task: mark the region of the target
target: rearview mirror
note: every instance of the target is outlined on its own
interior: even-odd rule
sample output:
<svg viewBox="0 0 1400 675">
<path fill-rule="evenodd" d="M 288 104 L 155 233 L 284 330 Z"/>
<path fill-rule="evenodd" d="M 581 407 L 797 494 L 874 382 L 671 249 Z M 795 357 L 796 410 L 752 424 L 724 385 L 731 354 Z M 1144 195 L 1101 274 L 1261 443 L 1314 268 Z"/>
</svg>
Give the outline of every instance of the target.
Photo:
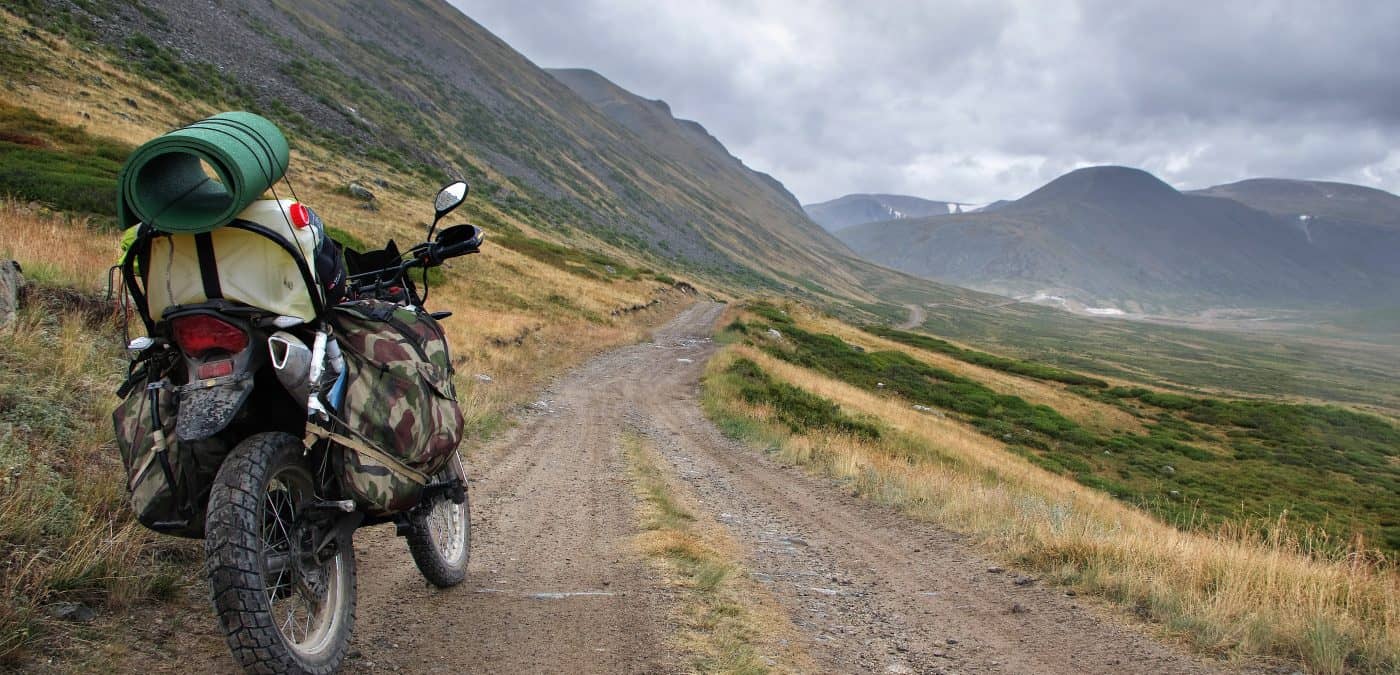
<svg viewBox="0 0 1400 675">
<path fill-rule="evenodd" d="M 463 181 L 458 181 L 449 184 L 442 188 L 435 198 L 434 204 L 436 213 L 435 222 L 458 207 L 464 202 L 469 191 L 469 185 Z"/>
</svg>

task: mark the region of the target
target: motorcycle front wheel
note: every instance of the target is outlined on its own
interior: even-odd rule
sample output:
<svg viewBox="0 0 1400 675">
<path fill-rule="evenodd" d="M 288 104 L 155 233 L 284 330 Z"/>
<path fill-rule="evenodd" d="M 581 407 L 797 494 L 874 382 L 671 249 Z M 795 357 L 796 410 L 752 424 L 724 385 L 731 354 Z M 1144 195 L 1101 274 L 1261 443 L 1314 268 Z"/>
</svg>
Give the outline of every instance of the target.
<svg viewBox="0 0 1400 675">
<path fill-rule="evenodd" d="M 425 579 L 441 588 L 455 586 L 465 579 L 470 555 L 470 515 L 469 500 L 464 497 L 461 503 L 457 503 L 448 495 L 442 494 L 432 498 L 431 502 L 415 508 L 409 515 L 411 527 L 406 537 L 412 557 Z M 443 470 L 433 477 L 435 481 L 461 480 L 466 486 L 466 474 L 459 454 L 454 451 L 452 457 Z"/>
<path fill-rule="evenodd" d="M 301 441 L 286 433 L 261 433 L 242 441 L 226 458 L 211 489 L 206 519 L 206 567 L 214 607 L 234 658 L 248 672 L 303 673 L 322 674 L 336 672 L 345 655 L 355 617 L 356 583 L 353 548 L 347 538 L 317 549 L 317 539 L 324 540 L 325 528 L 313 527 L 306 513 L 316 498 L 314 477 L 303 459 Z"/>
</svg>

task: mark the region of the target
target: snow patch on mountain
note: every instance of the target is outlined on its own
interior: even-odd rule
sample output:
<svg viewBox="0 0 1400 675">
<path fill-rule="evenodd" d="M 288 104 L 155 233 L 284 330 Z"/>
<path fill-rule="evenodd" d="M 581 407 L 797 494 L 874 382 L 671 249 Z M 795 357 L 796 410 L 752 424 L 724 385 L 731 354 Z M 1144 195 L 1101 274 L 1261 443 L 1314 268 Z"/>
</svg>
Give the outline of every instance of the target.
<svg viewBox="0 0 1400 675">
<path fill-rule="evenodd" d="M 1127 313 L 1120 309 L 1109 307 L 1085 307 L 1083 312 L 1097 316 L 1123 316 Z"/>
</svg>

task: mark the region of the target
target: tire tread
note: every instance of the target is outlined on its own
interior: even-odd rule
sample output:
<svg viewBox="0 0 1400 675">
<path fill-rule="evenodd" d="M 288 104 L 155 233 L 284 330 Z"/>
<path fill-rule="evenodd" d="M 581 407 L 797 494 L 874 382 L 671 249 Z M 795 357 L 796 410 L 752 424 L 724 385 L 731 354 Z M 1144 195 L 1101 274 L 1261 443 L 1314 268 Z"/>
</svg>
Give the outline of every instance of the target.
<svg viewBox="0 0 1400 675">
<path fill-rule="evenodd" d="M 347 651 L 356 611 L 354 555 L 347 556 L 349 588 L 347 614 L 342 625 L 343 637 L 337 640 L 331 657 L 321 664 L 305 664 L 288 651 L 268 614 L 255 549 L 261 527 L 256 521 L 259 503 L 269 472 L 289 459 L 284 455 L 300 453 L 300 442 L 288 433 L 269 432 L 254 435 L 241 442 L 226 458 L 218 473 L 209 498 L 205 545 L 205 573 L 210 582 L 211 600 L 235 661 L 247 672 L 274 675 L 292 674 L 329 675 L 338 669 Z"/>
</svg>

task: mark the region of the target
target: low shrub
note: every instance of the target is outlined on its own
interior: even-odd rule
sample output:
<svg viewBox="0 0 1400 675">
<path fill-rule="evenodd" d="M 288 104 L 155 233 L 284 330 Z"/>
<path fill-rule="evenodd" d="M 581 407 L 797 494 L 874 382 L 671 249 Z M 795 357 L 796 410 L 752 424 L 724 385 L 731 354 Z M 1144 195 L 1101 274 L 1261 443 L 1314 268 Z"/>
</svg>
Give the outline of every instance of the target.
<svg viewBox="0 0 1400 675">
<path fill-rule="evenodd" d="M 875 425 L 847 416 L 835 403 L 809 393 L 791 385 L 773 380 L 753 361 L 746 359 L 737 359 L 724 373 L 738 381 L 740 395 L 748 404 L 770 406 L 778 418 L 794 432 L 813 430 L 833 431 L 871 440 L 880 438 L 881 432 Z"/>
</svg>

